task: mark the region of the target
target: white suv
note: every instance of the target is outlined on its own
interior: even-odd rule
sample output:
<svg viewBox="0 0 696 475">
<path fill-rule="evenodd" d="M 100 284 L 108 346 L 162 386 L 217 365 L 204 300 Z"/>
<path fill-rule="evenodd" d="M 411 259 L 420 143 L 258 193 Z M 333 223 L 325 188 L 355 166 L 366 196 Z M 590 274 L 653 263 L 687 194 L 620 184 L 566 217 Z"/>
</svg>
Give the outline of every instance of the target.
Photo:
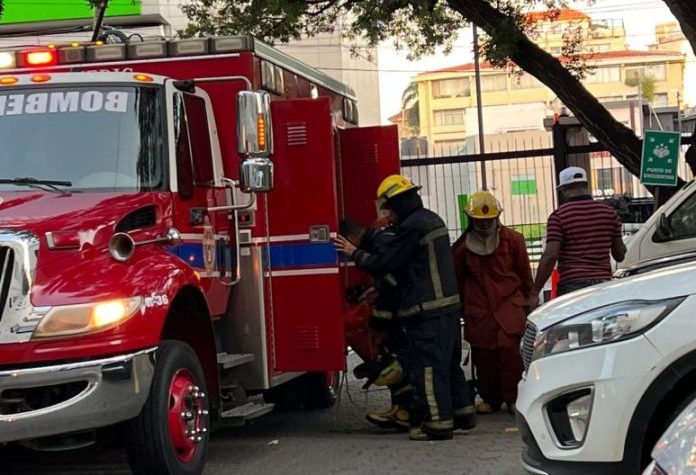
<svg viewBox="0 0 696 475">
<path fill-rule="evenodd" d="M 552 301 L 531 314 L 522 346 L 525 374 L 520 384 L 517 402 L 518 422 L 526 447 L 523 456 L 523 464 L 528 473 L 562 475 L 637 475 L 649 461 L 650 450 L 686 401 L 691 401 L 696 394 L 696 260 L 655 270 L 655 266 L 631 270 L 633 275 L 575 292 Z"/>
</svg>

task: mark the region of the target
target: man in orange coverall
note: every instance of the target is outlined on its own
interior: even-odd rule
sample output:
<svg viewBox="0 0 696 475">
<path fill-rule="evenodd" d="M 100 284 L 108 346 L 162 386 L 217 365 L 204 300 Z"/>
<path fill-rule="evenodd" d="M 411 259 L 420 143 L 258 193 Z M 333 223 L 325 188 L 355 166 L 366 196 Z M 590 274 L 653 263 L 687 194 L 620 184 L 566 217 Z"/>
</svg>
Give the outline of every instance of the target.
<svg viewBox="0 0 696 475">
<path fill-rule="evenodd" d="M 472 360 L 478 379 L 476 387 L 483 401 L 476 404 L 477 413 L 484 414 L 498 412 L 504 403 L 512 414 L 517 394 L 517 385 L 523 370 L 523 365 L 519 351 L 521 339 L 525 330 L 527 310 L 525 306 L 533 283 L 530 265 L 523 235 L 501 225 L 499 218 L 502 208 L 490 192 L 477 192 L 472 195 L 466 210 L 469 220 L 468 228 L 453 246 L 454 261 L 465 323 L 465 338 L 472 346 Z"/>
</svg>

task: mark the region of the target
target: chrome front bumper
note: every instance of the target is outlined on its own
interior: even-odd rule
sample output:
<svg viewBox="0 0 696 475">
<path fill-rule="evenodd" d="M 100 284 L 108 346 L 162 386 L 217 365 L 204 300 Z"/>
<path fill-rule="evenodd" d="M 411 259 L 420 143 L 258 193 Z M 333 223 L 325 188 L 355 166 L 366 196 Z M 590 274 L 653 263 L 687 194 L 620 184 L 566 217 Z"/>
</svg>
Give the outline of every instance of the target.
<svg viewBox="0 0 696 475">
<path fill-rule="evenodd" d="M 78 383 L 85 386 L 78 393 L 66 399 L 37 409 L 13 410 L 0 406 L 0 443 L 36 438 L 107 426 L 130 419 L 138 415 L 144 405 L 149 392 L 154 372 L 154 354 L 156 347 L 141 351 L 103 359 L 13 370 L 0 371 L 0 401 L 9 394 L 26 390 L 41 391 L 43 387 L 47 392 L 58 386 L 73 383 Z"/>
</svg>

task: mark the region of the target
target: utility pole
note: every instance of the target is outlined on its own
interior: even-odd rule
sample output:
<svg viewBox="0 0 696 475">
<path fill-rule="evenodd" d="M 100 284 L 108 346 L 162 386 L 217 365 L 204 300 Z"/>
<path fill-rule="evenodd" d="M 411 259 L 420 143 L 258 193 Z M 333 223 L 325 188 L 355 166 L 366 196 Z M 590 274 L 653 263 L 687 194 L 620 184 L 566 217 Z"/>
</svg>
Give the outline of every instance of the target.
<svg viewBox="0 0 696 475">
<path fill-rule="evenodd" d="M 678 128 L 681 138 L 682 130 L 682 121 L 681 100 L 681 95 L 679 90 L 676 91 L 677 106 L 678 110 L 677 111 Z"/>
<path fill-rule="evenodd" d="M 483 121 L 482 98 L 480 68 L 480 58 L 479 51 L 478 34 L 476 25 L 472 25 L 473 33 L 474 64 L 475 72 L 476 95 L 477 105 L 478 128 L 479 146 L 479 153 L 485 153 L 485 142 Z M 483 191 L 488 189 L 486 169 L 486 165 L 485 161 L 481 161 L 481 183 Z"/>
</svg>

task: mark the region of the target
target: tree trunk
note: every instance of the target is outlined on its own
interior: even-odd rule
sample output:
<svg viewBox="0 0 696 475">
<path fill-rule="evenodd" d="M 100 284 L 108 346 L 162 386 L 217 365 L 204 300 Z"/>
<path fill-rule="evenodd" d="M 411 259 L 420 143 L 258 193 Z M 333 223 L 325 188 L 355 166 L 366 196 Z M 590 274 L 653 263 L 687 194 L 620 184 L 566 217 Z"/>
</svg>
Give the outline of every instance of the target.
<svg viewBox="0 0 696 475">
<path fill-rule="evenodd" d="M 663 0 L 678 21 L 685 36 L 690 43 L 692 48 L 696 49 L 696 3 L 692 0 Z"/>
<path fill-rule="evenodd" d="M 614 118 L 611 114 L 557 59 L 534 43 L 520 31 L 517 43 L 512 49 L 511 60 L 524 70 L 534 76 L 557 94 L 559 99 L 569 108 L 592 135 L 633 175 L 640 177 L 641 152 L 641 142 L 633 131 Z M 450 7 L 478 26 L 495 39 L 497 26 L 507 21 L 508 17 L 484 0 L 448 0 Z"/>
<path fill-rule="evenodd" d="M 678 21 L 683 33 L 691 45 L 692 49 L 696 51 L 696 4 L 691 0 L 663 0 Z M 686 153 L 686 160 L 693 174 L 696 175 L 696 132 L 692 137 L 690 146 Z"/>
</svg>

